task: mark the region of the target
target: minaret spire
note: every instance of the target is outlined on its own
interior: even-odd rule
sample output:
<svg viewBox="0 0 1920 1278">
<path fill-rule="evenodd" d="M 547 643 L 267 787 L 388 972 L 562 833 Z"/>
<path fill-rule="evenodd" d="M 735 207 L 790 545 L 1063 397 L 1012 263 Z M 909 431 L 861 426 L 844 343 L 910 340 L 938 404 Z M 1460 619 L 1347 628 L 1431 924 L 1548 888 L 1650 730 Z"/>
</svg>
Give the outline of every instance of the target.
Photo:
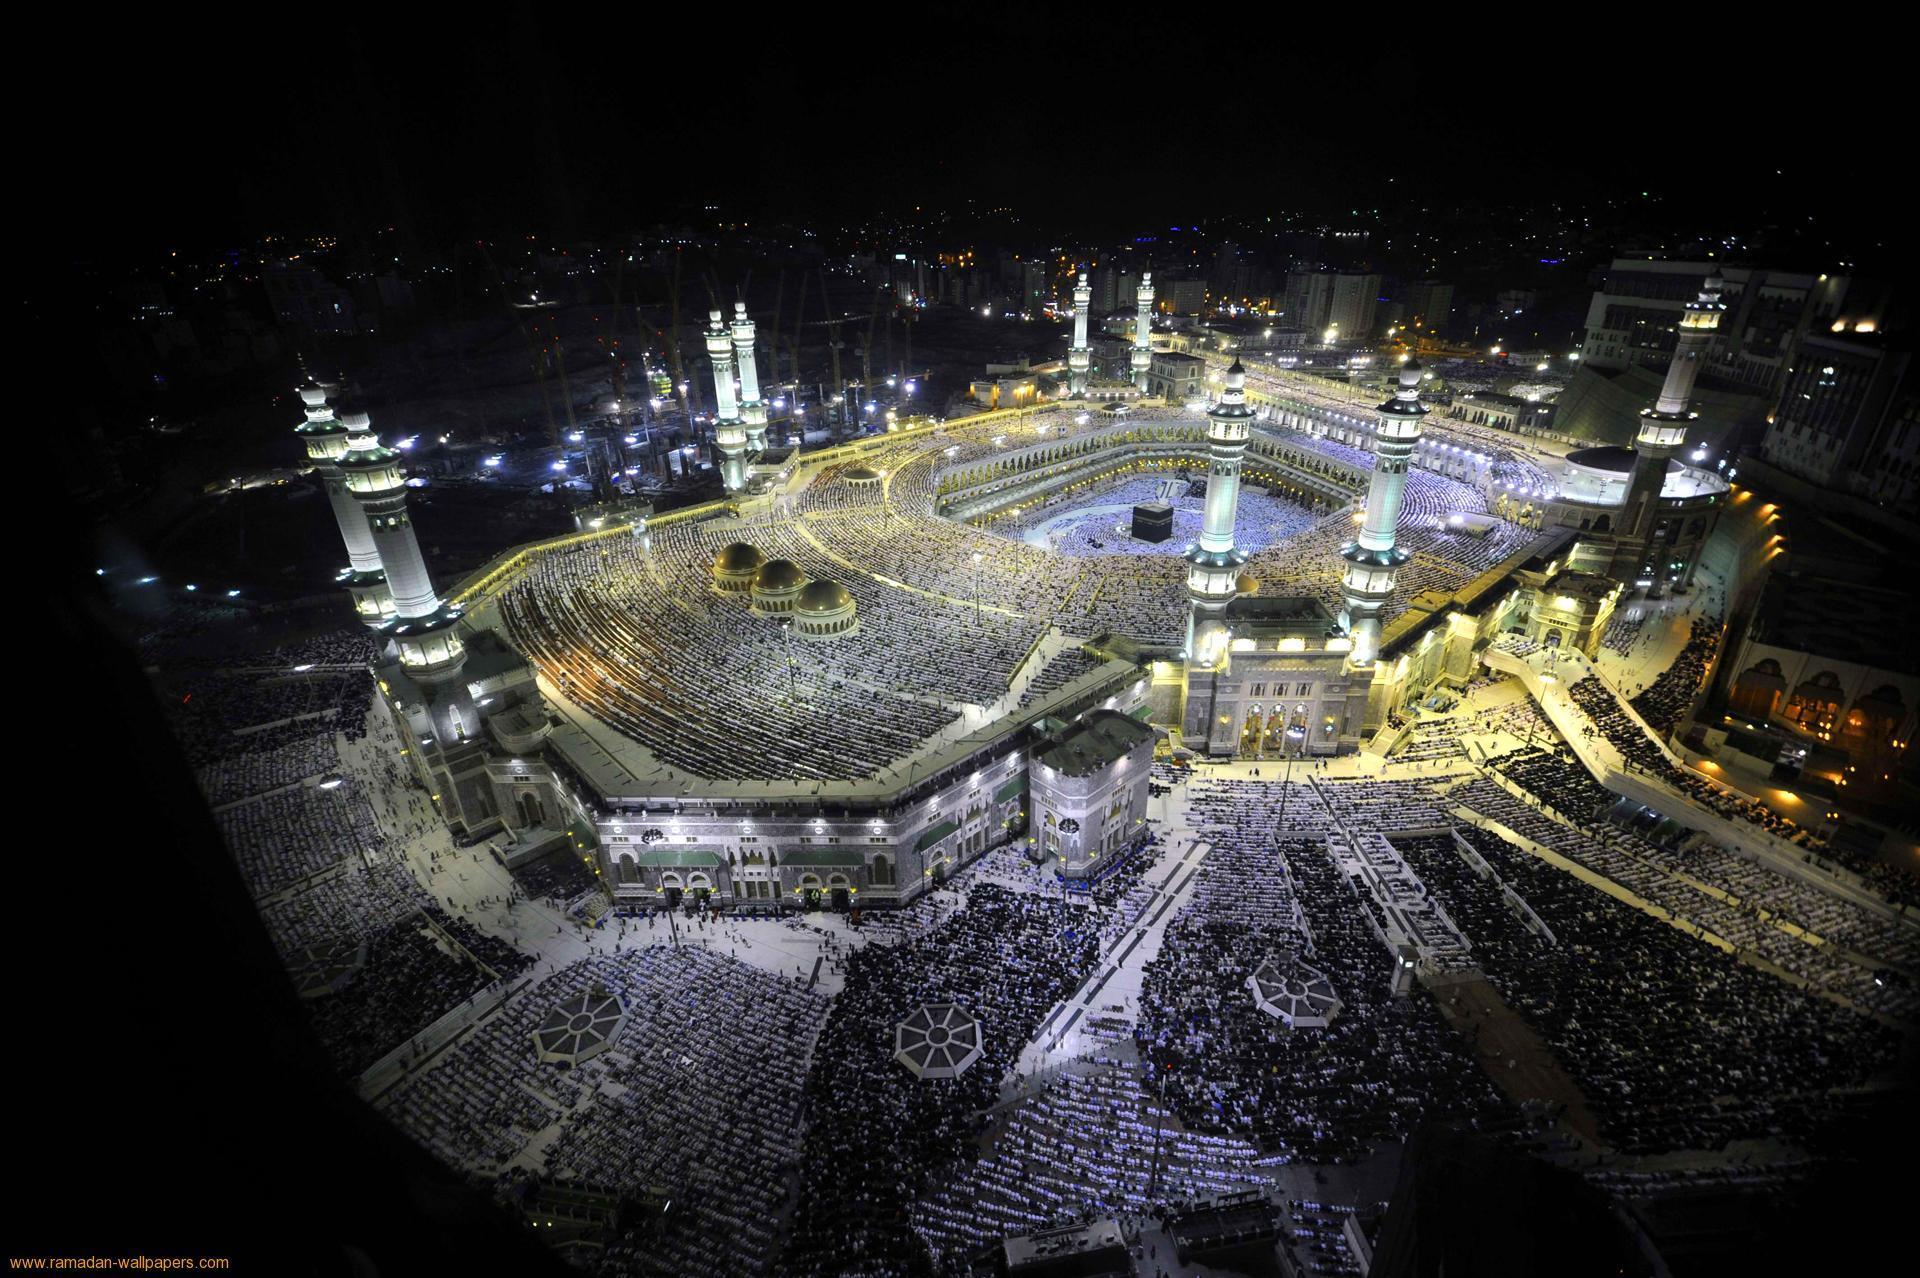
<svg viewBox="0 0 1920 1278">
<path fill-rule="evenodd" d="M 1725 306 L 1720 300 L 1724 281 L 1715 273 L 1705 279 L 1695 301 L 1688 303 L 1678 328 L 1676 347 L 1660 393 L 1652 408 L 1641 410 L 1633 467 L 1630 473 L 1619 525 L 1612 575 L 1649 591 L 1655 597 L 1666 594 L 1668 569 L 1660 549 L 1667 543 L 1655 536 L 1659 498 L 1671 458 L 1684 444 L 1687 430 L 1698 414 L 1688 408 L 1700 367 L 1717 332 Z"/>
<path fill-rule="evenodd" d="M 1144 395 L 1148 384 L 1148 372 L 1151 361 L 1151 317 L 1155 295 L 1151 272 L 1144 272 L 1136 294 L 1137 316 L 1133 347 L 1130 353 L 1130 365 L 1136 389 Z"/>
<path fill-rule="evenodd" d="M 741 415 L 744 423 L 748 452 L 756 454 L 765 450 L 766 411 L 760 392 L 755 351 L 756 329 L 743 300 L 735 300 L 731 334 L 736 362 L 738 367 L 741 397 Z"/>
<path fill-rule="evenodd" d="M 1073 343 L 1068 354 L 1071 394 L 1081 396 L 1086 393 L 1090 379 L 1092 353 L 1089 338 L 1089 314 L 1091 299 L 1091 289 L 1087 272 L 1080 271 L 1073 291 L 1074 309 Z"/>
<path fill-rule="evenodd" d="M 465 649 L 456 629 L 463 610 L 442 603 L 432 583 L 411 521 L 401 452 L 383 445 L 371 425 L 368 413 L 357 408 L 344 408 L 337 414 L 349 432 L 348 448 L 338 463 L 350 492 L 364 511 L 394 605 L 394 615 L 385 621 L 380 631 L 392 641 L 407 672 L 423 682 L 443 682 L 456 676 L 465 660 Z"/>
<path fill-rule="evenodd" d="M 734 344 L 720 310 L 716 308 L 709 311 L 709 325 L 705 340 L 714 375 L 717 411 L 715 442 L 720 453 L 723 486 L 730 495 L 745 488 L 747 432 L 737 405 L 734 377 Z"/>
<path fill-rule="evenodd" d="M 348 489 L 346 478 L 337 463 L 349 450 L 350 429 L 338 419 L 328 401 L 330 387 L 311 381 L 299 390 L 306 419 L 295 428 L 305 444 L 307 454 L 321 478 L 349 557 L 349 565 L 337 577 L 352 595 L 356 615 L 365 624 L 376 628 L 395 611 L 379 555 L 365 512 Z"/>
<path fill-rule="evenodd" d="M 1369 484 L 1364 522 L 1357 540 L 1343 547 L 1343 595 L 1348 617 L 1348 633 L 1352 644 L 1347 661 L 1348 668 L 1371 668 L 1378 651 L 1381 614 L 1395 584 L 1397 568 L 1410 558 L 1410 552 L 1396 545 L 1396 533 L 1410 459 L 1421 433 L 1422 419 L 1429 410 L 1418 399 L 1423 370 L 1417 358 L 1401 364 L 1394 398 L 1379 406 L 1375 442 L 1375 462 Z"/>
<path fill-rule="evenodd" d="M 1227 371 L 1222 395 L 1208 411 L 1209 476 L 1200 541 L 1187 552 L 1190 609 L 1186 653 L 1190 664 L 1209 668 L 1217 665 L 1225 646 L 1225 609 L 1237 595 L 1240 571 L 1249 556 L 1234 544 L 1240 470 L 1255 414 L 1245 399 L 1245 370 L 1237 358 Z"/>
</svg>

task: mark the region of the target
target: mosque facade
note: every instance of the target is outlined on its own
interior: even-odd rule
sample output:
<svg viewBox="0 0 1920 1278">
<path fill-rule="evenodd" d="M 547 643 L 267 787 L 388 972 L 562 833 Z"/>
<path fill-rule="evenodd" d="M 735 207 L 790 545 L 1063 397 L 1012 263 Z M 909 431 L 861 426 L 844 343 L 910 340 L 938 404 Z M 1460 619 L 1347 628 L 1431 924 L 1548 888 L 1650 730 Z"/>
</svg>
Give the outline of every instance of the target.
<svg viewBox="0 0 1920 1278">
<path fill-rule="evenodd" d="M 882 907 L 909 902 L 991 848 L 1013 845 L 1081 880 L 1095 878 L 1144 835 L 1147 779 L 1155 752 L 1277 760 L 1342 754 L 1376 745 L 1420 699 L 1475 679 L 1481 650 L 1504 636 L 1593 653 L 1624 595 L 1688 588 L 1725 484 L 1672 460 L 1685 444 L 1689 376 L 1714 329 L 1716 298 L 1703 292 L 1659 401 L 1646 412 L 1634 453 L 1568 457 L 1555 487 L 1521 505 L 1489 491 L 1493 514 L 1539 535 L 1458 588 L 1400 598 L 1400 513 L 1410 466 L 1429 466 L 1486 488 L 1485 460 L 1423 438 L 1420 365 L 1403 365 L 1392 397 L 1362 423 L 1253 394 L 1237 360 L 1203 420 L 1131 421 L 1131 405 L 1094 399 L 1081 281 L 1073 354 L 1083 431 L 932 473 L 934 512 L 962 522 L 1141 466 L 1203 471 L 1208 480 L 1202 534 L 1187 552 L 1186 642 L 1166 649 L 1110 635 L 1083 641 L 1091 672 L 951 740 L 939 740 L 861 782 L 763 783 L 672 772 L 631 743 L 558 712 L 529 659 L 434 589 L 412 528 L 399 453 L 381 444 L 365 412 L 335 405 L 327 386 L 303 390 L 306 419 L 297 429 L 330 495 L 350 564 L 343 577 L 358 617 L 388 641 L 375 670 L 382 701 L 405 743 L 405 762 L 457 834 L 486 840 L 510 866 L 563 849 L 592 863 L 615 907 L 650 907 L 697 899 L 744 908 Z M 708 585 L 780 629 L 781 642 L 820 650 L 872 641 L 853 593 L 741 538 L 713 555 Z M 1243 476 L 1322 514 L 1352 510 L 1356 536 L 1338 552 L 1339 598 L 1261 588 L 1234 539 Z M 716 309 L 709 326 L 724 487 L 736 499 L 765 430 L 749 320 L 739 306 L 730 325 Z M 1131 359 L 1137 390 L 1151 363 L 1152 283 L 1142 280 Z M 1299 441 L 1301 432 L 1364 432 L 1371 465 Z M 885 489 L 886 473 L 864 463 L 843 468 L 849 491 Z"/>
</svg>

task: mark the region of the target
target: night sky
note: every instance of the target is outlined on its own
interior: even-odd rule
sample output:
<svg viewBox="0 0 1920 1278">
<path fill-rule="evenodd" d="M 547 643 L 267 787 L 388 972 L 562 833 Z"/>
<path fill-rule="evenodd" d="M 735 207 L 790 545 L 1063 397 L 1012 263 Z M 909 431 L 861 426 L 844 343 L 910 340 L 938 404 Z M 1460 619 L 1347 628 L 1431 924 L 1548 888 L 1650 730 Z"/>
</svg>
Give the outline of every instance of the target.
<svg viewBox="0 0 1920 1278">
<path fill-rule="evenodd" d="M 106 109 L 80 146 L 56 130 L 38 136 L 64 232 L 202 251 L 268 231 L 357 233 L 400 222 L 424 244 L 529 230 L 565 237 L 617 234 L 711 203 L 743 216 L 823 223 L 900 210 L 1010 204 L 1032 223 L 1106 230 L 1283 208 L 1332 212 L 1421 195 L 1444 207 L 1696 194 L 1710 220 L 1816 218 L 1857 249 L 1892 240 L 1898 209 L 1870 189 L 1892 177 L 1883 138 L 1893 94 L 1870 39 L 1818 64 L 1777 43 L 1744 48 L 1725 32 L 1617 19 L 1623 29 L 1558 27 L 1536 12 L 1375 17 L 1316 27 L 1292 11 L 1247 25 L 1225 11 L 1076 5 L 1073 21 L 1033 19 L 1031 8 L 795 8 L 776 26 L 756 6 L 700 5 L 625 25 L 549 6 L 437 9 L 431 25 L 326 14 L 320 31 L 227 25 L 131 29 L 90 50 L 87 102 Z"/>
</svg>

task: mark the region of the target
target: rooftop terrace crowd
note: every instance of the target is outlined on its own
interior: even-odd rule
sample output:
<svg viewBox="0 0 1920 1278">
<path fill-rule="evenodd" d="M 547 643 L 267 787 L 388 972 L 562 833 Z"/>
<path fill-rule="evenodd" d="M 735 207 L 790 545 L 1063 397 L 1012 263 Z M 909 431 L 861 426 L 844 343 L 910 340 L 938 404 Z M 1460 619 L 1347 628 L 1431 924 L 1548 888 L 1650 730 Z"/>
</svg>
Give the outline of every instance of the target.
<svg viewBox="0 0 1920 1278">
<path fill-rule="evenodd" d="M 1886 966 L 1911 960 L 1920 932 L 1877 916 L 1817 888 L 1719 848 L 1695 835 L 1671 847 L 1619 826 L 1600 815 L 1618 806 L 1607 802 L 1578 815 L 1597 789 L 1577 763 L 1545 753 L 1524 751 L 1496 761 L 1501 771 L 1562 816 L 1556 821 L 1488 779 L 1479 779 L 1452 792 L 1449 797 L 1616 883 L 1647 902 L 1757 958 L 1863 1007 L 1911 1020 L 1920 1010 L 1920 998 L 1906 978 L 1882 972 Z M 1863 962 L 1825 945 L 1808 943 L 1797 931 L 1812 928 L 1816 918 L 1867 959 Z"/>
<path fill-rule="evenodd" d="M 1505 1000 L 1547 1038 L 1561 1064 L 1576 1078 L 1610 1145 L 1629 1152 L 1720 1148 L 1730 1140 L 1774 1135 L 1793 1140 L 1819 1121 L 1831 1091 L 1861 1084 L 1892 1065 L 1897 1036 L 1875 1022 L 1806 994 L 1647 914 L 1538 861 L 1489 832 L 1469 829 L 1462 834 L 1554 932 L 1554 942 L 1526 928 L 1515 913 L 1479 887 L 1450 844 L 1405 840 L 1401 848 L 1474 940 L 1475 959 Z"/>
<path fill-rule="evenodd" d="M 1618 751 L 1626 765 L 1645 773 L 1727 819 L 1747 822 L 1799 847 L 1828 854 L 1827 841 L 1812 830 L 1776 812 L 1755 798 L 1676 765 L 1598 677 L 1587 675 L 1568 686 L 1568 696 L 1588 716 L 1597 731 Z M 1920 900 L 1920 879 L 1879 862 L 1862 862 L 1859 867 L 1874 879 L 1876 888 L 1896 900 Z M 1677 684 L 1661 688 L 1658 682 L 1649 694 L 1659 691 L 1655 706 L 1671 707 L 1678 699 Z"/>
</svg>

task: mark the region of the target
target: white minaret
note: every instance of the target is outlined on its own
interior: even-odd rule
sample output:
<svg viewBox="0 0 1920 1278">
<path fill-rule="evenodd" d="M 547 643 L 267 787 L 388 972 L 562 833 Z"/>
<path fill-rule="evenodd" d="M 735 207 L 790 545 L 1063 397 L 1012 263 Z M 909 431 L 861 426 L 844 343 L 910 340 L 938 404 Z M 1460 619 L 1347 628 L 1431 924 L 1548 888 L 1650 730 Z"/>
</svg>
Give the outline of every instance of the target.
<svg viewBox="0 0 1920 1278">
<path fill-rule="evenodd" d="M 1143 395 L 1147 388 L 1148 371 L 1151 360 L 1151 317 L 1155 293 L 1150 272 L 1144 272 L 1136 294 L 1137 316 L 1133 347 L 1130 353 L 1130 364 L 1136 389 Z"/>
<path fill-rule="evenodd" d="M 742 403 L 741 410 L 749 452 L 757 454 L 765 450 L 766 409 L 760 395 L 755 348 L 756 330 L 743 301 L 735 301 L 731 333 L 738 371 Z"/>
<path fill-rule="evenodd" d="M 377 628 L 395 610 L 366 514 L 349 491 L 338 461 L 349 449 L 349 431 L 327 403 L 328 387 L 311 382 L 299 391 L 304 406 L 305 420 L 295 428 L 321 478 L 349 557 L 349 565 L 337 578 L 350 593 L 357 617 L 366 625 Z"/>
<path fill-rule="evenodd" d="M 734 377 L 733 342 L 719 309 L 712 309 L 705 341 L 714 374 L 717 410 L 715 438 L 717 448 L 722 456 L 721 465 L 723 485 L 727 493 L 736 493 L 745 488 L 747 433 L 737 406 Z"/>
<path fill-rule="evenodd" d="M 1374 467 L 1369 484 L 1364 522 L 1358 540 L 1343 547 L 1343 596 L 1348 616 L 1348 631 L 1352 645 L 1346 663 L 1349 669 L 1371 667 L 1377 655 L 1382 610 L 1394 587 L 1397 568 L 1410 558 L 1410 552 L 1394 544 L 1410 458 L 1421 433 L 1421 420 L 1428 410 L 1418 399 L 1423 367 L 1412 358 L 1400 367 L 1395 397 L 1378 408 Z"/>
<path fill-rule="evenodd" d="M 1089 318 L 1091 291 L 1088 274 L 1080 271 L 1073 291 L 1074 307 L 1073 343 L 1068 354 L 1071 393 L 1076 396 L 1085 395 L 1090 381 L 1092 354 L 1089 338 Z"/>
<path fill-rule="evenodd" d="M 1186 652 L 1191 665 L 1212 669 L 1224 653 L 1226 633 L 1224 613 L 1238 592 L 1238 580 L 1248 555 L 1233 544 L 1241 464 L 1256 412 L 1245 402 L 1245 370 L 1237 359 L 1226 373 L 1225 386 L 1218 401 L 1208 411 L 1209 474 L 1201 538 L 1187 553 L 1190 609 Z"/>
<path fill-rule="evenodd" d="M 456 629 L 463 610 L 443 604 L 432 585 L 409 515 L 402 454 L 381 444 L 364 410 L 341 410 L 339 418 L 349 431 L 348 448 L 338 462 L 348 488 L 365 513 L 394 605 L 394 613 L 382 627 L 409 673 L 423 682 L 440 682 L 456 677 L 464 660 L 464 648 Z"/>
<path fill-rule="evenodd" d="M 1677 330 L 1677 345 L 1655 406 L 1641 411 L 1633 464 L 1625 494 L 1612 575 L 1647 590 L 1653 597 L 1665 596 L 1671 574 L 1661 552 L 1666 541 L 1655 537 L 1659 497 L 1671 458 L 1684 444 L 1687 430 L 1698 414 L 1687 409 L 1694 384 L 1726 307 L 1720 300 L 1723 282 L 1717 275 L 1709 275 L 1695 301 L 1688 303 Z"/>
</svg>

